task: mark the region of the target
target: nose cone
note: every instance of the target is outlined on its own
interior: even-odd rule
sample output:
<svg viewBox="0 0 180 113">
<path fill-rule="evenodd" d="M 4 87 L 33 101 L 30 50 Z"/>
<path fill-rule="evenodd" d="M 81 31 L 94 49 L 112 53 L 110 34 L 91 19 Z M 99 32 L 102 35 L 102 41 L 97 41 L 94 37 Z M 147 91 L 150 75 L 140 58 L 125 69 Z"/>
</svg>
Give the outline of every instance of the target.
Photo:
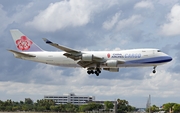
<svg viewBox="0 0 180 113">
<path fill-rule="evenodd" d="M 165 60 L 166 58 L 166 62 L 168 62 L 172 61 L 172 57 L 168 56 L 166 56 Z"/>
</svg>

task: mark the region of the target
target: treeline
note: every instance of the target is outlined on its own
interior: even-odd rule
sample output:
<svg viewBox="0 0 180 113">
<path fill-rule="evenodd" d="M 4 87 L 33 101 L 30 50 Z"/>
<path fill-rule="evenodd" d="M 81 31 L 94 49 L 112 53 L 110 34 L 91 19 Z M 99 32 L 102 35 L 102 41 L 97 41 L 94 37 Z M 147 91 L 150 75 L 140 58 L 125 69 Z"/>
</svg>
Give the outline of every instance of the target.
<svg viewBox="0 0 180 113">
<path fill-rule="evenodd" d="M 162 108 L 161 106 L 160 108 L 155 105 L 152 106 L 145 111 L 157 112 L 161 111 L 165 111 L 165 113 L 171 112 L 172 113 L 180 113 L 180 104 L 176 103 L 165 103 L 167 104 L 163 104 Z"/>
<path fill-rule="evenodd" d="M 15 102 L 11 100 L 3 101 L 0 100 L 0 111 L 31 111 L 44 112 L 48 111 L 53 112 L 78 112 L 95 111 L 109 111 L 113 109 L 114 109 L 115 105 L 114 107 L 115 104 L 109 101 L 104 102 L 104 105 L 93 102 L 87 104 L 81 105 L 75 105 L 70 103 L 64 104 L 58 104 L 57 106 L 53 100 L 48 100 L 44 99 L 40 100 L 37 100 L 37 102 L 33 102 L 30 98 L 26 99 L 24 100 L 26 101 Z M 122 100 L 118 99 L 116 103 L 117 112 L 120 113 L 124 113 L 137 110 L 136 109 L 136 108 L 129 105 L 128 101 L 124 100 Z"/>
</svg>

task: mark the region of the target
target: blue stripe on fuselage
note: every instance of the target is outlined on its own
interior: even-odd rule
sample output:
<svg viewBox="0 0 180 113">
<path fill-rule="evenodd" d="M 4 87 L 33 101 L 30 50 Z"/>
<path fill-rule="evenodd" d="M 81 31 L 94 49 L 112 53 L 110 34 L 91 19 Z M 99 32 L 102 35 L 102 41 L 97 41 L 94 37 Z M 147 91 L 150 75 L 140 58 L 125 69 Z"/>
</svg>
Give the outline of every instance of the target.
<svg viewBox="0 0 180 113">
<path fill-rule="evenodd" d="M 168 56 L 159 56 L 161 57 L 156 57 L 143 59 L 135 60 L 128 61 L 125 63 L 129 63 L 127 64 L 132 63 L 136 63 L 140 64 L 147 63 L 163 63 L 168 62 L 172 60 L 172 58 Z"/>
</svg>

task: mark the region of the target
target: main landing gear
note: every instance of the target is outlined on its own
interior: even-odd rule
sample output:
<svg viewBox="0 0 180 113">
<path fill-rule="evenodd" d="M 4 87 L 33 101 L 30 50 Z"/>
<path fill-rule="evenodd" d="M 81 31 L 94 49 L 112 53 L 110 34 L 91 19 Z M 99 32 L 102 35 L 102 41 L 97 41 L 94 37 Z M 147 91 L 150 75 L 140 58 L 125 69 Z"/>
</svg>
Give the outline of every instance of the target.
<svg viewBox="0 0 180 113">
<path fill-rule="evenodd" d="M 158 66 L 154 66 L 153 69 L 153 71 L 151 72 L 156 73 L 156 67 Z"/>
<path fill-rule="evenodd" d="M 96 76 L 100 76 L 99 75 L 101 72 L 101 68 L 91 69 L 89 68 L 87 71 L 88 74 L 96 74 Z"/>
</svg>

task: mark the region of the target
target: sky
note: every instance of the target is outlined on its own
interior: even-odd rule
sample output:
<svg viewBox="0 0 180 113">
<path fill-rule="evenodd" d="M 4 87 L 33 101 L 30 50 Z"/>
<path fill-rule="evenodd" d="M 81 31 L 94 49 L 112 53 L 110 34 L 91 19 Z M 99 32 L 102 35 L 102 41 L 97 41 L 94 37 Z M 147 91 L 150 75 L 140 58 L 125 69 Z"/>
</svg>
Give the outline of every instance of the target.
<svg viewBox="0 0 180 113">
<path fill-rule="evenodd" d="M 151 103 L 160 106 L 165 103 L 172 102 L 180 103 L 180 81 L 180 68 L 180 50 L 180 0 L 97 0 L 25 0 L 0 0 L 0 54 L 0 100 L 6 101 L 5 100 L 10 99 L 17 101 L 23 100 L 26 98 L 30 98 L 35 101 L 38 99 L 43 99 L 45 95 L 61 95 L 73 92 L 77 95 L 84 95 L 95 96 L 96 100 L 109 100 L 124 99 L 128 101 L 130 105 L 137 107 L 145 107 L 148 99 L 148 95 L 151 94 Z M 95 51 L 112 50 L 121 50 L 141 48 L 155 48 L 160 49 L 172 57 L 174 59 L 170 63 L 157 67 L 157 74 L 152 74 L 153 67 L 137 68 L 120 68 L 120 72 L 116 73 L 111 73 L 104 70 L 98 77 L 94 75 L 88 75 L 85 68 L 68 68 L 52 66 L 35 62 L 27 61 L 14 58 L 13 54 L 7 51 L 7 49 L 12 49 L 16 50 L 15 46 L 9 31 L 11 29 L 18 29 L 26 35 L 43 49 L 49 51 L 61 51 L 56 48 L 45 44 L 42 38 L 46 38 L 62 45 L 79 50 L 91 50 Z"/>
</svg>

